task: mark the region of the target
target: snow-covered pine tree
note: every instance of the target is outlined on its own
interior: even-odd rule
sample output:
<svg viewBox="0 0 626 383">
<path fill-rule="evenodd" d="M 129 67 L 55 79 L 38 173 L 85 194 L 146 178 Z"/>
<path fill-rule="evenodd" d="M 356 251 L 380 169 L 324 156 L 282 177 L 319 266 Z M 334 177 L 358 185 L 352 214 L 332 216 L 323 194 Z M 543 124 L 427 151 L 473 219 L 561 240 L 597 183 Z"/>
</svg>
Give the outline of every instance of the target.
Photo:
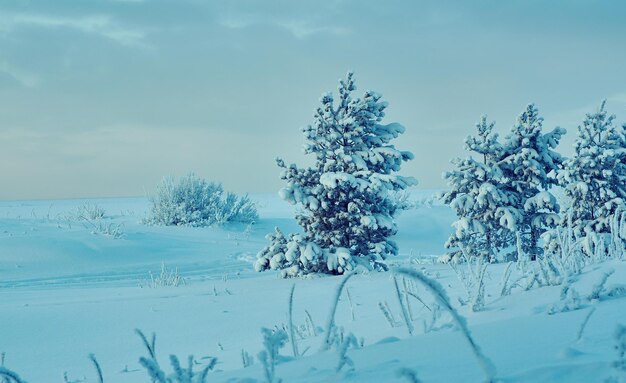
<svg viewBox="0 0 626 383">
<path fill-rule="evenodd" d="M 553 150 L 557 147 L 565 129 L 557 127 L 544 135 L 542 131 L 543 118 L 539 116 L 537 107 L 533 104 L 529 104 L 520 116 L 507 137 L 500 166 L 503 172 L 503 184 L 508 196 L 509 206 L 509 211 L 514 212 L 515 222 L 510 221 L 505 215 L 501 217 L 509 229 L 518 231 L 522 250 L 533 259 L 542 252 L 538 245 L 539 237 L 547 230 L 554 227 L 560 222 L 559 211 L 559 206 L 554 195 L 548 190 L 557 183 L 556 173 L 562 166 L 563 158 L 559 153 Z"/>
<path fill-rule="evenodd" d="M 465 149 L 476 155 L 478 160 L 470 156 L 464 159 L 456 158 L 451 161 L 455 166 L 454 170 L 444 173 L 443 177 L 447 182 L 451 189 L 441 196 L 443 201 L 456 211 L 458 219 L 452 224 L 455 229 L 444 246 L 448 248 L 462 249 L 452 251 L 449 255 L 454 257 L 461 251 L 465 251 L 468 256 L 486 256 L 488 260 L 493 260 L 499 250 L 507 246 L 511 241 L 512 233 L 499 223 L 499 218 L 508 205 L 507 196 L 501 189 L 500 180 L 502 176 L 498 163 L 502 154 L 502 147 L 498 140 L 498 134 L 493 132 L 494 122 L 489 123 L 486 116 L 482 116 L 480 121 L 476 124 L 477 136 L 468 136 L 465 140 Z"/>
<path fill-rule="evenodd" d="M 378 93 L 367 91 L 362 98 L 353 98 L 351 94 L 356 88 L 352 73 L 348 73 L 347 78 L 339 83 L 339 99 L 336 105 L 332 94 L 324 94 L 321 99 L 322 106 L 317 109 L 314 116 L 315 122 L 303 129 L 306 140 L 305 153 L 315 155 L 316 162 L 313 167 L 300 168 L 293 164 L 287 166 L 280 158 L 276 162 L 283 170 L 280 177 L 288 183 L 279 193 L 282 199 L 302 207 L 296 218 L 298 223 L 305 231 L 301 234 L 292 234 L 286 237 L 279 231 L 268 237 L 271 243 L 259 253 L 255 268 L 259 271 L 270 269 L 283 269 L 283 277 L 317 272 L 321 273 L 342 274 L 361 264 L 371 269 L 385 269 L 384 261 L 388 256 L 397 254 L 397 245 L 390 239 L 397 231 L 394 220 L 398 207 L 391 195 L 394 191 L 403 190 L 417 182 L 413 178 L 397 175 L 402 163 L 413 158 L 412 152 L 398 150 L 389 142 L 404 132 L 405 128 L 397 123 L 381 124 L 387 104 Z"/>
<path fill-rule="evenodd" d="M 620 206 L 626 209 L 626 125 L 620 127 L 614 124 L 615 115 L 608 115 L 603 101 L 598 111 L 594 113 L 587 114 L 583 124 L 578 127 L 578 134 L 575 144 L 575 151 L 574 156 L 564 162 L 564 168 L 558 175 L 559 180 L 571 202 L 567 209 L 567 215 L 577 236 L 581 236 L 588 232 L 602 233 L 610 231 L 610 219 Z"/>
</svg>

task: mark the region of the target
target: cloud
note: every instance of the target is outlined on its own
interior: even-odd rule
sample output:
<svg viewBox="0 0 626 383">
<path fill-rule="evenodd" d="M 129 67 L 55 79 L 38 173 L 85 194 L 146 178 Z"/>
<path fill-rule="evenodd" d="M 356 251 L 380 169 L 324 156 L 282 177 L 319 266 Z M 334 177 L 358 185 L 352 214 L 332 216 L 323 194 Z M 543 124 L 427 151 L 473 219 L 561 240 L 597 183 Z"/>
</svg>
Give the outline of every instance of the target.
<svg viewBox="0 0 626 383">
<path fill-rule="evenodd" d="M 30 88 L 37 86 L 39 82 L 39 76 L 35 75 L 22 70 L 11 65 L 5 61 L 0 60 L 0 73 L 7 75 L 12 78 L 16 81 L 23 86 Z"/>
<path fill-rule="evenodd" d="M 105 15 L 97 15 L 77 17 L 65 17 L 31 14 L 5 14 L 0 17 L 0 31 L 9 32 L 21 27 L 60 28 L 65 28 L 79 31 L 87 34 L 98 35 L 125 46 L 133 46 L 148 47 L 144 40 L 145 34 L 143 31 L 122 26 L 109 16 Z"/>
<path fill-rule="evenodd" d="M 579 107 L 563 110 L 553 114 L 552 118 L 556 121 L 564 121 L 575 127 L 580 124 L 588 113 L 593 113 L 599 110 L 602 100 L 599 98 L 593 102 L 589 102 Z M 615 114 L 618 118 L 618 119 L 624 116 L 624 111 L 626 108 L 626 92 L 618 92 L 606 97 L 606 109 L 609 114 Z"/>
<path fill-rule="evenodd" d="M 312 35 L 319 34 L 344 35 L 350 33 L 350 29 L 341 27 L 329 26 L 315 26 L 310 23 L 301 21 L 292 21 L 288 22 L 278 22 L 275 24 L 289 31 L 291 34 L 297 38 L 306 38 Z"/>
<path fill-rule="evenodd" d="M 11 187 L 0 189 L 0 199 L 19 199 L 97 196 L 144 195 L 146 190 L 152 190 L 162 177 L 168 175 L 179 176 L 194 170 L 199 176 L 215 181 L 223 182 L 230 191 L 271 191 L 278 190 L 280 183 L 274 160 L 276 153 L 292 152 L 282 147 L 286 142 L 279 133 L 264 134 L 268 151 L 258 152 L 259 137 L 248 133 L 219 128 L 202 128 L 180 127 L 173 129 L 157 129 L 146 125 L 129 123 L 104 126 L 78 132 L 56 131 L 37 131 L 21 126 L 0 129 L 0 163 L 13 164 L 3 169 L 3 177 L 13 180 Z M 299 144 L 289 145 L 294 153 L 299 153 Z"/>
<path fill-rule="evenodd" d="M 626 91 L 620 93 L 614 94 L 611 96 L 607 98 L 607 102 L 612 102 L 621 104 L 622 109 L 626 104 Z"/>
<path fill-rule="evenodd" d="M 321 34 L 338 35 L 345 35 L 351 33 L 350 28 L 319 24 L 311 21 L 303 20 L 290 20 L 267 17 L 247 16 L 242 15 L 238 16 L 224 16 L 219 19 L 219 24 L 226 28 L 235 29 L 243 29 L 256 26 L 271 26 L 280 28 L 288 32 L 293 36 L 299 39 L 307 38 L 313 35 Z"/>
</svg>

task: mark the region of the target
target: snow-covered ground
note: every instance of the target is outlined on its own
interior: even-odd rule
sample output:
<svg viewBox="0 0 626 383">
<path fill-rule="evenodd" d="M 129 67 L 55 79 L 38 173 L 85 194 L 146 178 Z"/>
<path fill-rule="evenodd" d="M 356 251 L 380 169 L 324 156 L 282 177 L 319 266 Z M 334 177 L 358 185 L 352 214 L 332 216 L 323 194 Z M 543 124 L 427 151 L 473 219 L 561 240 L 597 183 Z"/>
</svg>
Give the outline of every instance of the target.
<svg viewBox="0 0 626 383">
<path fill-rule="evenodd" d="M 259 205 L 260 219 L 253 225 L 233 224 L 218 228 L 153 227 L 140 224 L 149 205 L 145 198 L 50 201 L 0 202 L 0 352 L 5 352 L 5 365 L 29 382 L 63 382 L 65 372 L 69 382 L 98 382 L 96 372 L 87 355 L 94 353 L 102 368 L 105 382 L 133 383 L 151 381 L 137 359 L 148 354 L 134 330 L 138 327 L 148 335 L 155 331 L 157 358 L 164 369 L 171 372 L 168 356 L 176 353 L 186 366 L 187 355 L 194 355 L 198 370 L 215 356 L 217 363 L 207 382 L 266 382 L 262 364 L 255 356 L 264 348 L 261 328 L 288 328 L 288 296 L 294 283 L 293 320 L 296 327 L 297 347 L 304 355 L 294 360 L 290 343 L 280 350 L 284 357 L 276 368 L 276 376 L 286 382 L 409 382 L 397 372 L 404 368 L 414 371 L 422 382 L 481 382 L 486 378 L 461 332 L 453 325 L 449 314 L 434 315 L 434 297 L 422 287 L 407 280 L 407 285 L 426 305 L 409 296 L 408 314 L 415 331 L 411 337 L 405 324 L 391 273 L 356 274 L 348 283 L 337 308 L 336 323 L 346 335 L 352 332 L 362 347 L 346 351 L 353 363 L 336 372 L 340 353 L 333 349 L 321 352 L 326 324 L 341 276 L 288 280 L 280 279 L 275 272 L 255 273 L 251 266 L 257 252 L 266 244 L 264 236 L 278 226 L 286 232 L 297 231 L 292 208 L 273 195 L 252 195 Z M 603 382 L 610 377 L 621 377 L 612 363 L 618 359 L 614 335 L 617 324 L 626 324 L 626 288 L 620 285 L 626 278 L 626 263 L 609 261 L 588 266 L 570 285 L 581 297 L 572 311 L 549 313 L 560 301 L 562 286 L 513 288 L 510 295 L 501 296 L 502 280 L 507 265 L 487 266 L 485 307 L 477 313 L 459 302 L 467 297 L 465 286 L 450 267 L 432 262 L 442 252 L 454 216 L 446 206 L 424 204 L 398 217 L 400 254 L 389 265 L 417 269 L 444 286 L 453 304 L 466 319 L 474 339 L 496 368 L 497 379 L 508 382 Z M 150 274 L 157 277 L 163 265 L 184 277 L 183 285 L 151 287 Z M 105 218 L 91 221 L 77 220 L 74 213 L 88 202 L 105 209 Z M 587 299 L 604 274 L 614 269 L 598 299 Z M 242 355 L 251 355 L 255 363 L 244 369 Z M 428 192 L 414 194 L 417 199 L 427 199 Z M 511 283 L 520 271 L 513 265 Z M 589 318 L 581 334 L 581 325 Z"/>
</svg>

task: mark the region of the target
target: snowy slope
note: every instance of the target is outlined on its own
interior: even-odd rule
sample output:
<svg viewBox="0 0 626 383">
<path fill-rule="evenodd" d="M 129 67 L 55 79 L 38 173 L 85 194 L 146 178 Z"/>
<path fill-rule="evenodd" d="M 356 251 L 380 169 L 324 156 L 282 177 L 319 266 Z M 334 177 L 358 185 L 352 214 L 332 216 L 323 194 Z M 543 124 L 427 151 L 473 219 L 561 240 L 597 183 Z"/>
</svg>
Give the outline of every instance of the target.
<svg viewBox="0 0 626 383">
<path fill-rule="evenodd" d="M 292 208 L 271 195 L 253 195 L 260 208 L 260 221 L 251 226 L 231 225 L 220 228 L 147 227 L 139 223 L 149 205 L 143 198 L 89 200 L 106 210 L 105 223 L 122 226 L 122 239 L 102 234 L 90 223 L 67 219 L 85 200 L 0 202 L 0 352 L 6 352 L 5 366 L 18 372 L 28 382 L 62 382 L 65 371 L 69 381 L 97 382 L 95 370 L 86 356 L 93 352 L 102 366 L 105 382 L 150 382 L 138 359 L 147 353 L 133 329 L 157 333 L 156 350 L 161 365 L 169 372 L 168 354 L 177 354 L 183 361 L 192 353 L 200 368 L 217 356 L 216 371 L 209 374 L 209 382 L 265 382 L 263 368 L 255 356 L 263 349 L 261 329 L 287 326 L 289 288 L 295 283 L 293 314 L 298 331 L 298 347 L 305 356 L 278 364 L 275 374 L 286 382 L 399 382 L 408 380 L 397 375 L 399 368 L 411 368 L 423 382 L 484 381 L 484 375 L 460 332 L 452 325 L 446 312 L 432 323 L 433 297 L 422 286 L 414 289 L 428 307 L 411 298 L 410 312 L 415 332 L 411 337 L 404 325 L 391 273 L 358 274 L 347 283 L 350 299 L 344 292 L 338 307 L 336 321 L 346 334 L 353 333 L 365 347 L 346 352 L 355 364 L 336 373 L 339 357 L 336 351 L 319 352 L 332 300 L 341 277 L 282 280 L 273 273 L 255 273 L 250 267 L 257 251 L 265 245 L 264 235 L 278 225 L 287 232 L 298 230 L 291 217 Z M 501 279 L 507 265 L 491 265 L 487 267 L 485 309 L 476 313 L 458 301 L 467 297 L 463 284 L 449 266 L 432 263 L 432 257 L 441 254 L 454 217 L 448 208 L 436 204 L 408 211 L 398 218 L 400 255 L 389 263 L 416 268 L 435 279 L 448 291 L 454 305 L 466 319 L 477 342 L 496 367 L 498 379 L 510 382 L 603 382 L 608 376 L 620 376 L 611 364 L 616 358 L 614 333 L 617 323 L 625 324 L 626 300 L 619 286 L 626 278 L 626 265 L 616 260 L 588 266 L 571 284 L 582 298 L 576 310 L 549 315 L 550 308 L 560 300 L 561 287 L 513 288 L 511 295 L 500 297 Z M 162 265 L 179 271 L 187 283 L 177 287 L 148 288 L 149 272 L 157 275 Z M 614 269 L 599 299 L 586 299 L 605 272 Z M 242 367 L 242 351 L 255 357 L 253 366 Z M 378 305 L 387 305 L 392 316 L 390 324 Z M 579 329 L 590 311 L 594 310 L 579 340 Z M 281 355 L 291 356 L 290 344 L 281 349 Z M 315 335 L 312 330 L 307 312 L 315 325 Z"/>
</svg>

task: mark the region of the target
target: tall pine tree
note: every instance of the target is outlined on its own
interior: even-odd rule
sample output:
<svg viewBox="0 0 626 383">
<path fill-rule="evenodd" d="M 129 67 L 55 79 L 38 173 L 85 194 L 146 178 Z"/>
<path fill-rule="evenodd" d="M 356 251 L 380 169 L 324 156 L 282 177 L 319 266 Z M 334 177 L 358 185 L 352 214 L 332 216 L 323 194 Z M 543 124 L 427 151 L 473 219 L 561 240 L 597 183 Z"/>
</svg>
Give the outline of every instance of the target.
<svg viewBox="0 0 626 383">
<path fill-rule="evenodd" d="M 474 136 L 468 136 L 465 141 L 465 149 L 474 154 L 478 159 L 470 156 L 464 159 L 455 158 L 451 161 L 455 166 L 454 170 L 444 173 L 444 177 L 451 189 L 442 195 L 442 201 L 455 210 L 458 218 L 453 224 L 455 231 L 449 238 L 445 246 L 449 248 L 459 248 L 451 252 L 452 257 L 464 250 L 468 256 L 481 255 L 493 262 L 499 250 L 507 246 L 512 236 L 510 231 L 499 222 L 508 203 L 507 196 L 501 189 L 501 183 L 502 174 L 498 165 L 503 149 L 498 140 L 498 135 L 493 130 L 495 123 L 488 123 L 485 115 L 476 125 L 478 135 Z"/>
<path fill-rule="evenodd" d="M 575 144 L 575 152 L 573 157 L 564 162 L 564 170 L 559 173 L 559 179 L 571 204 L 567 210 L 568 221 L 572 223 L 576 235 L 580 236 L 588 232 L 594 232 L 599 233 L 608 232 L 612 216 L 619 207 L 626 208 L 626 125 L 620 126 L 614 124 L 615 116 L 609 115 L 605 109 L 605 100 L 596 113 L 587 114 L 583 124 L 578 127 L 578 134 Z"/>
<path fill-rule="evenodd" d="M 547 230 L 555 226 L 560 222 L 559 207 L 555 197 L 548 190 L 557 183 L 556 175 L 563 162 L 562 156 L 554 150 L 557 146 L 565 130 L 558 127 L 546 134 L 542 133 L 543 118 L 539 116 L 538 110 L 534 104 L 530 104 L 520 116 L 507 138 L 504 148 L 503 157 L 500 163 L 503 173 L 503 181 L 508 197 L 509 209 L 515 212 L 516 222 L 510 226 L 518 232 L 523 251 L 533 259 L 542 252 L 538 245 L 539 237 Z"/>
<path fill-rule="evenodd" d="M 404 127 L 396 123 L 385 125 L 381 124 L 387 104 L 378 93 L 367 91 L 362 98 L 353 98 L 352 93 L 356 88 L 352 73 L 348 73 L 347 78 L 339 83 L 339 99 L 337 104 L 331 94 L 324 95 L 321 99 L 322 106 L 318 108 L 314 116 L 315 123 L 303 129 L 306 140 L 305 153 L 316 156 L 315 166 L 302 168 L 294 164 L 287 166 L 281 159 L 277 160 L 278 166 L 283 169 L 281 177 L 288 185 L 280 191 L 281 198 L 302 208 L 296 217 L 298 223 L 304 230 L 304 234 L 292 234 L 286 237 L 279 231 L 268 237 L 270 244 L 259 253 L 255 266 L 257 270 L 282 269 L 284 277 L 315 272 L 341 274 L 353 269 L 359 263 L 371 269 L 385 269 L 384 261 L 388 256 L 397 254 L 397 246 L 391 238 L 397 230 L 394 218 L 399 208 L 391 192 L 402 190 L 416 183 L 413 178 L 397 175 L 403 162 L 414 158 L 410 152 L 398 150 L 389 142 L 405 131 Z"/>
</svg>

